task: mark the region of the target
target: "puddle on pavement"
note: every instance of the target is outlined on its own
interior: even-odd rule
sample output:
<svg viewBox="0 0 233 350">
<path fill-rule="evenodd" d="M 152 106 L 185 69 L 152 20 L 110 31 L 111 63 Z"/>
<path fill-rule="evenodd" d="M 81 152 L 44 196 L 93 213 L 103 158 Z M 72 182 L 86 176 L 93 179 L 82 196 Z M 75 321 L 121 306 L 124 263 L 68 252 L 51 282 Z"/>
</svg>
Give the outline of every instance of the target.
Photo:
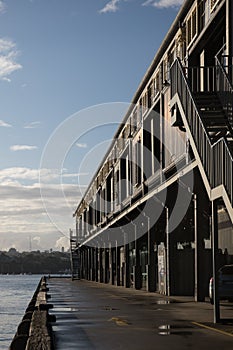
<svg viewBox="0 0 233 350">
<path fill-rule="evenodd" d="M 56 309 L 56 306 L 53 310 L 53 311 L 60 312 L 70 312 L 79 311 L 79 310 L 78 308 L 68 307 L 57 307 Z"/>
<path fill-rule="evenodd" d="M 172 303 L 172 301 L 163 299 L 158 299 L 157 302 L 156 300 L 154 304 L 163 305 Z"/>
<path fill-rule="evenodd" d="M 160 325 L 158 328 L 158 334 L 162 336 L 174 335 L 187 336 L 192 335 L 192 333 L 193 332 L 184 330 L 184 329 L 193 328 L 192 326 L 186 325 L 172 325 L 166 324 L 164 325 Z"/>
</svg>

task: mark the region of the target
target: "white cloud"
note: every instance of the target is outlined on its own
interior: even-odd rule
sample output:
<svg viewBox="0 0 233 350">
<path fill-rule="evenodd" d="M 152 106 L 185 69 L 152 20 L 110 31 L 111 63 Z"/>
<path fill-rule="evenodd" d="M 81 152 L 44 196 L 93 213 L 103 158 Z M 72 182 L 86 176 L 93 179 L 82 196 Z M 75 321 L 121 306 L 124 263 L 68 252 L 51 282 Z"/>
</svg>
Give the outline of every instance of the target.
<svg viewBox="0 0 233 350">
<path fill-rule="evenodd" d="M 4 13 L 6 9 L 6 4 L 2 1 L 0 1 L 0 13 Z"/>
<path fill-rule="evenodd" d="M 14 167 L 10 168 L 7 168 L 0 170 L 0 183 L 6 180 L 17 180 L 21 179 L 26 180 L 24 179 L 31 180 L 38 180 L 39 174 L 39 170 L 37 169 L 33 169 L 21 167 Z"/>
<path fill-rule="evenodd" d="M 47 168 L 39 169 L 34 169 L 22 167 L 14 167 L 10 168 L 7 168 L 0 170 L 0 185 L 12 183 L 15 184 L 15 182 L 22 180 L 30 181 L 34 181 L 41 182 L 41 184 L 47 184 L 52 182 L 56 187 L 58 185 L 54 184 L 55 180 L 59 180 L 56 182 L 61 185 L 61 178 L 76 178 L 80 176 L 85 176 L 89 174 L 85 173 L 74 173 L 62 172 L 57 169 L 45 169 Z"/>
<path fill-rule="evenodd" d="M 57 247 L 60 251 L 63 246 L 65 250 L 65 251 L 69 249 L 70 245 L 69 238 L 64 236 L 61 237 L 56 241 L 55 245 L 56 249 Z"/>
<path fill-rule="evenodd" d="M 0 127 L 12 127 L 12 125 L 10 125 L 10 124 L 5 122 L 2 120 L 0 120 Z"/>
<path fill-rule="evenodd" d="M 80 148 L 87 148 L 87 144 L 85 143 L 76 143 L 76 146 Z"/>
<path fill-rule="evenodd" d="M 38 121 L 34 121 L 36 122 L 32 122 L 24 126 L 25 129 L 33 129 L 39 127 L 40 124 L 42 124 Z"/>
<path fill-rule="evenodd" d="M 33 150 L 37 149 L 37 146 L 25 145 L 12 145 L 10 148 L 11 151 L 22 151 L 29 150 Z"/>
<path fill-rule="evenodd" d="M 39 183 L 38 177 L 39 175 L 39 169 L 35 169 L 15 167 L 0 170 L 0 218 L 0 242 L 1 250 L 8 248 L 14 245 L 17 250 L 29 250 L 29 242 L 28 237 L 32 236 L 32 247 L 39 249 L 46 249 L 60 247 L 59 243 L 67 249 L 66 239 L 60 240 L 62 234 L 68 237 L 69 233 L 69 229 L 76 225 L 72 216 L 82 195 L 80 188 L 75 184 L 56 182 L 56 177 L 61 176 L 61 172 L 50 169 L 42 169 L 41 172 L 49 177 L 54 176 L 54 183 Z M 45 192 L 46 196 L 42 198 L 40 194 Z M 68 173 L 65 175 L 77 175 Z"/>
<path fill-rule="evenodd" d="M 165 8 L 174 7 L 178 7 L 183 4 L 184 0 L 148 0 L 141 5 L 146 6 L 150 5 L 157 8 Z"/>
<path fill-rule="evenodd" d="M 16 50 L 16 46 L 14 42 L 10 40 L 0 38 L 0 79 L 3 80 L 10 82 L 10 80 L 8 76 L 13 73 L 13 72 L 22 68 L 21 64 L 17 63 L 18 51 Z"/>
<path fill-rule="evenodd" d="M 118 4 L 122 1 L 120 0 L 112 0 L 110 1 L 98 12 L 101 13 L 115 12 L 119 9 Z"/>
<path fill-rule="evenodd" d="M 161 8 L 178 7 L 183 4 L 184 0 L 148 0 L 144 2 L 143 1 L 142 6 L 152 6 L 157 8 Z M 119 6 L 122 1 L 129 1 L 127 0 L 111 0 L 98 12 L 101 13 L 105 13 L 116 12 L 119 10 Z"/>
<path fill-rule="evenodd" d="M 11 79 L 7 77 L 3 77 L 2 80 L 10 83 L 11 81 Z"/>
</svg>

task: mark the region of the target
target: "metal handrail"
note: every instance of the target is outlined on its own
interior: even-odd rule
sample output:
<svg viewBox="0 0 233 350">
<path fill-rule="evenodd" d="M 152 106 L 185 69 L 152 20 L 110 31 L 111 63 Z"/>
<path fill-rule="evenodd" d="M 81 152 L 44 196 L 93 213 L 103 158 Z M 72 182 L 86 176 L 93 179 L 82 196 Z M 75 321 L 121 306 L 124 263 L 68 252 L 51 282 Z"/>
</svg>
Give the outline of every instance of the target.
<svg viewBox="0 0 233 350">
<path fill-rule="evenodd" d="M 183 67 L 178 57 L 171 67 L 171 97 L 178 93 L 186 118 L 200 157 L 206 174 L 212 189 L 223 184 L 230 198 L 230 202 L 233 203 L 233 158 L 225 139 L 221 138 L 216 142 L 212 144 L 211 140 L 203 123 L 199 112 L 193 97 L 193 96 Z"/>
<path fill-rule="evenodd" d="M 233 87 L 231 83 L 228 75 L 226 71 L 224 66 L 219 61 L 218 57 L 216 57 L 216 77 L 217 93 L 218 95 L 226 115 L 231 126 L 232 129 L 233 127 L 233 109 L 232 111 L 233 105 Z"/>
<path fill-rule="evenodd" d="M 228 126 L 233 134 L 233 88 L 228 75 L 225 68 L 220 62 L 216 56 L 216 66 L 195 66 L 184 68 L 188 79 L 190 88 L 193 93 L 202 93 L 206 92 L 211 93 L 215 92 L 217 94 L 222 106 L 224 114 L 228 121 Z"/>
</svg>

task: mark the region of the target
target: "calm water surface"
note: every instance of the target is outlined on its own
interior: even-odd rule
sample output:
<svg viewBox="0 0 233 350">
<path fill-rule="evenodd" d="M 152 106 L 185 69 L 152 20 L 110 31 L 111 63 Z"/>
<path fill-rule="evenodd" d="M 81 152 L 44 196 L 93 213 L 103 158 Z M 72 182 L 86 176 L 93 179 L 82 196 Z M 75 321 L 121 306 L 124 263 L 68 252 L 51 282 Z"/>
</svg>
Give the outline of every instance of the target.
<svg viewBox="0 0 233 350">
<path fill-rule="evenodd" d="M 30 301 L 37 286 L 40 280 L 41 275 L 0 275 L 0 350 L 8 349 L 8 348 L 16 332 L 18 324 L 19 324 L 25 312 L 25 310 Z"/>
</svg>

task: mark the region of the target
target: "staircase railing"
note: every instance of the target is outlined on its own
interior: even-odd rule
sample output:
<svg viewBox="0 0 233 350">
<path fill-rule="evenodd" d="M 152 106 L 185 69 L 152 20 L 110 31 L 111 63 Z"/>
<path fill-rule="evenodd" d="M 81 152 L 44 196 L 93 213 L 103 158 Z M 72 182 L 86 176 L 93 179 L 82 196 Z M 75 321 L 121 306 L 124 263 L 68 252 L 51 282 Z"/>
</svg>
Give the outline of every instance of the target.
<svg viewBox="0 0 233 350">
<path fill-rule="evenodd" d="M 229 197 L 231 204 L 233 204 L 233 158 L 226 142 L 224 138 L 219 139 L 216 143 L 212 144 L 207 131 L 203 123 L 197 107 L 193 98 L 190 86 L 186 77 L 184 68 L 178 58 L 171 67 L 171 98 L 177 93 L 181 103 L 198 152 L 211 188 L 214 188 L 220 185 L 224 185 Z"/>
<path fill-rule="evenodd" d="M 218 60 L 218 64 L 220 63 L 224 69 L 226 73 L 231 84 L 232 84 L 233 70 L 233 57 L 229 55 L 224 54 L 223 51 L 220 51 L 214 58 Z"/>
<path fill-rule="evenodd" d="M 186 72 L 186 75 L 188 79 L 190 88 L 191 88 L 191 91 L 196 93 L 203 92 L 215 92 L 217 91 L 216 78 L 216 67 L 214 66 L 190 66 L 192 67 L 185 68 Z"/>
<path fill-rule="evenodd" d="M 228 75 L 224 66 L 220 62 L 218 58 L 216 58 L 216 66 L 206 66 L 190 67 L 186 68 L 187 73 L 186 74 L 188 78 L 192 93 L 193 92 L 208 92 L 210 93 L 215 92 L 218 96 L 220 101 L 226 117 L 228 121 L 230 128 L 233 129 L 233 108 L 232 110 L 233 102 L 233 88 Z"/>
<path fill-rule="evenodd" d="M 233 88 L 228 75 L 224 67 L 220 62 L 218 58 L 216 56 L 216 81 L 217 93 L 218 95 L 226 115 L 231 126 L 232 129 L 233 127 L 233 109 L 232 111 L 233 103 Z"/>
</svg>

